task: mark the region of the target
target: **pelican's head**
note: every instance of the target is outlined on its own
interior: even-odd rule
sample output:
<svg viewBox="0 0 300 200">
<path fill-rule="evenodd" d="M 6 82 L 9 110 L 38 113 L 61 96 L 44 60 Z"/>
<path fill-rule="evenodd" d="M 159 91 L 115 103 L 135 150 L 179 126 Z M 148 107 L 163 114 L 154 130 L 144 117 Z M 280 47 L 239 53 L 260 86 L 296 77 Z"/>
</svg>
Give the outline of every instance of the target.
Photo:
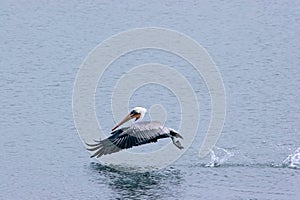
<svg viewBox="0 0 300 200">
<path fill-rule="evenodd" d="M 130 120 L 135 118 L 135 122 L 136 121 L 140 119 L 143 119 L 144 116 L 147 111 L 148 110 L 142 107 L 136 107 L 134 108 L 133 108 L 127 116 L 111 130 L 113 131 L 120 126 Z"/>
</svg>

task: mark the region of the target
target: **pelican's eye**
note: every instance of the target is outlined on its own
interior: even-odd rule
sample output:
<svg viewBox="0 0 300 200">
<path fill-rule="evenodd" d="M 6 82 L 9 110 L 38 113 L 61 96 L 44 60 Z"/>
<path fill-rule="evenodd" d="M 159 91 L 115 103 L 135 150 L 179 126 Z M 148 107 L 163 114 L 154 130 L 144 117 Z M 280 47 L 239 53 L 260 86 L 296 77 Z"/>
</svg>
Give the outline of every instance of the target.
<svg viewBox="0 0 300 200">
<path fill-rule="evenodd" d="M 134 110 L 133 109 L 130 113 L 131 116 L 134 116 L 139 113 Z"/>
</svg>

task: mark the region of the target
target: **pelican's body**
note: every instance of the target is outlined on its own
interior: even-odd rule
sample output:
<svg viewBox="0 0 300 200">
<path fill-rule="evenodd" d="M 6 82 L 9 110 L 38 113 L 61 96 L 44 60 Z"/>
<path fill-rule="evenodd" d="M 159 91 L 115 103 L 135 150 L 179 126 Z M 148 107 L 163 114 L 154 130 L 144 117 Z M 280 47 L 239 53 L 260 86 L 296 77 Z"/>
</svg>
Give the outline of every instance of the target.
<svg viewBox="0 0 300 200">
<path fill-rule="evenodd" d="M 116 126 L 112 130 L 111 136 L 94 144 L 86 144 L 89 146 L 88 151 L 97 151 L 90 157 L 100 157 L 100 156 L 117 152 L 123 149 L 127 149 L 136 146 L 142 145 L 148 143 L 155 142 L 159 139 L 167 138 L 170 137 L 174 145 L 180 149 L 184 149 L 183 148 L 179 141 L 175 141 L 175 138 L 179 138 L 183 139 L 183 137 L 173 129 L 165 127 L 160 122 L 154 121 L 150 121 L 134 122 L 131 126 L 118 129 L 117 128 L 123 124 L 131 119 L 135 118 L 137 120 L 143 117 L 146 112 L 146 109 L 141 107 L 136 107 Z"/>
</svg>

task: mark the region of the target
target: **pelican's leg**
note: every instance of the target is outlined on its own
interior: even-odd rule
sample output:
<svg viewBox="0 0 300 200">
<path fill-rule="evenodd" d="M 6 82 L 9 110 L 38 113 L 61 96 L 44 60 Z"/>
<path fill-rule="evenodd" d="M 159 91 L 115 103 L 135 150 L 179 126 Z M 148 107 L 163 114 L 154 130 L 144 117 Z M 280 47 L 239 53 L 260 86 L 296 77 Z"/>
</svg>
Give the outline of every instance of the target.
<svg viewBox="0 0 300 200">
<path fill-rule="evenodd" d="M 184 148 L 179 141 L 178 139 L 177 142 L 173 136 L 171 138 L 173 143 L 177 148 L 182 149 Z"/>
</svg>

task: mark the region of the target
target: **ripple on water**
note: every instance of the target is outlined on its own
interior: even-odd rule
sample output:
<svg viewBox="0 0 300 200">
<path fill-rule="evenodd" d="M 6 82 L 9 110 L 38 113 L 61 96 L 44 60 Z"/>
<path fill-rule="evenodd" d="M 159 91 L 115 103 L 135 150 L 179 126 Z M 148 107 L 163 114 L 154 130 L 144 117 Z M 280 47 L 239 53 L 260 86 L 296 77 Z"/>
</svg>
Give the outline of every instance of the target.
<svg viewBox="0 0 300 200">
<path fill-rule="evenodd" d="M 217 147 L 214 147 L 210 152 L 210 162 L 205 165 L 207 167 L 218 167 L 222 164 L 226 162 L 230 157 L 234 156 L 234 154 L 230 152 L 225 149 Z"/>
<path fill-rule="evenodd" d="M 297 148 L 297 149 L 284 160 L 282 164 L 287 167 L 291 168 L 300 169 L 300 147 Z"/>
</svg>

